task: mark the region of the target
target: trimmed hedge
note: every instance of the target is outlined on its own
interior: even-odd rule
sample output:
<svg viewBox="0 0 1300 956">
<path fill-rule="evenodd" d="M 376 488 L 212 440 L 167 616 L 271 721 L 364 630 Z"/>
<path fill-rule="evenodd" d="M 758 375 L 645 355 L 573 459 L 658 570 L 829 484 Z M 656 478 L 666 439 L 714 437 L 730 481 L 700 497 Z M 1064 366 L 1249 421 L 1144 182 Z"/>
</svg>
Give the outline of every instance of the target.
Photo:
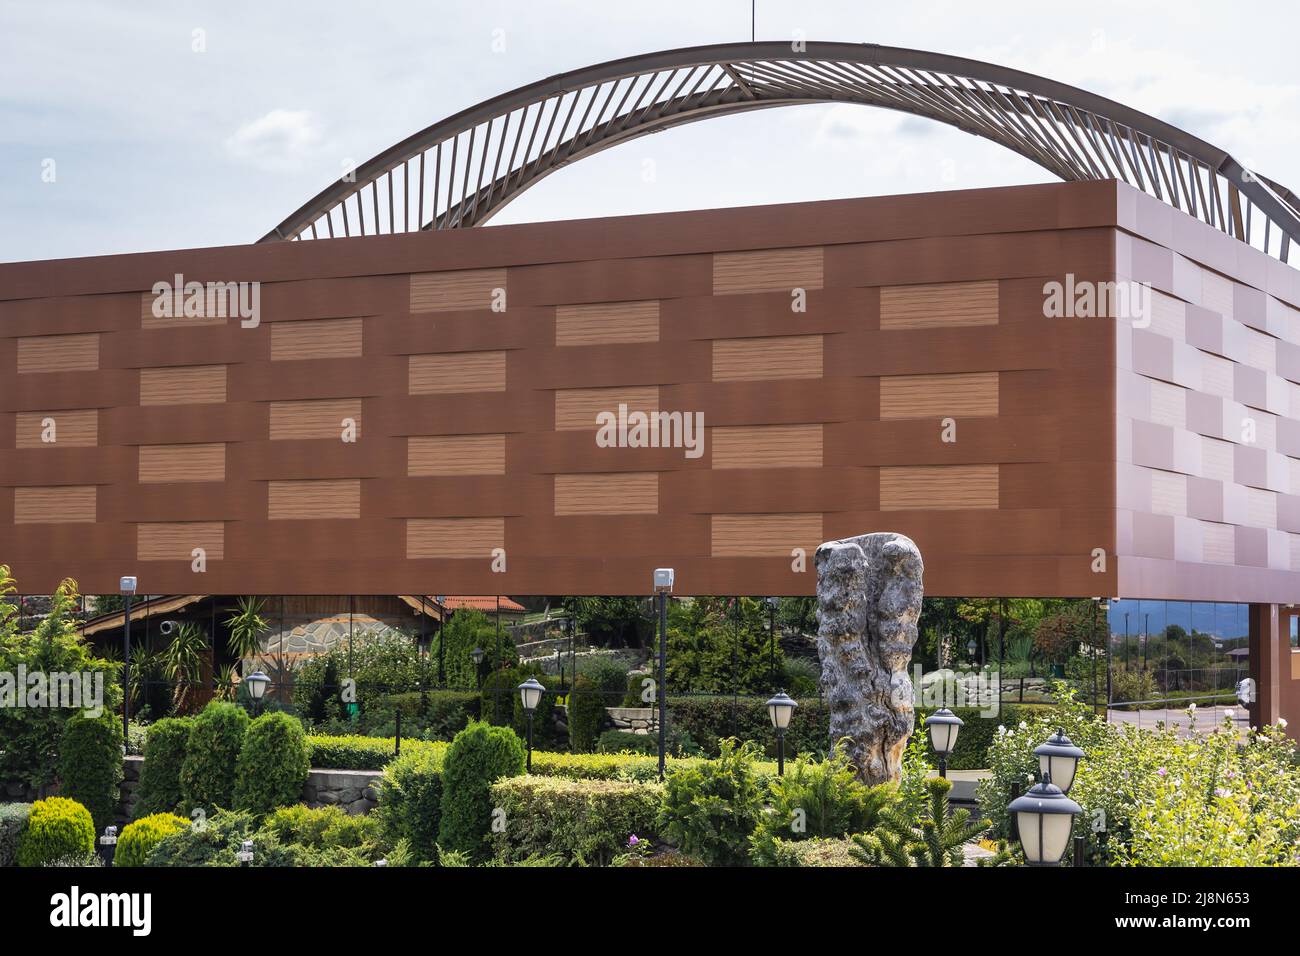
<svg viewBox="0 0 1300 956">
<path fill-rule="evenodd" d="M 524 745 L 512 730 L 479 722 L 471 724 L 453 740 L 443 761 L 442 774 L 443 791 L 438 843 L 442 849 L 462 852 L 474 857 L 481 855 L 492 820 L 492 809 L 489 792 L 491 784 L 501 778 L 523 774 L 525 765 Z"/>
<path fill-rule="evenodd" d="M 188 740 L 180 777 L 184 807 L 187 811 L 197 808 L 209 810 L 232 807 L 238 757 L 250 719 L 243 709 L 232 703 L 212 701 L 196 718 Z"/>
<path fill-rule="evenodd" d="M 164 812 L 143 817 L 127 825 L 119 837 L 113 862 L 116 867 L 143 867 L 148 856 L 162 839 L 189 826 L 191 821 L 174 814 Z"/>
<path fill-rule="evenodd" d="M 645 755 L 658 755 L 658 734 L 637 734 L 623 730 L 611 729 L 603 732 L 597 742 L 596 749 L 597 753 L 612 754 L 627 753 Z"/>
<path fill-rule="evenodd" d="M 9 867 L 15 864 L 20 839 L 27 825 L 33 804 L 23 803 L 0 803 L 0 867 Z"/>
<path fill-rule="evenodd" d="M 567 862 L 582 865 L 606 865 L 618 853 L 626 851 L 629 837 L 635 834 L 643 838 L 654 830 L 663 788 L 657 784 L 602 780 L 575 780 L 549 777 L 525 776 L 496 781 L 490 788 L 492 806 L 504 810 L 504 826 L 490 836 L 495 858 L 505 863 L 519 862 L 535 856 L 558 854 Z"/>
<path fill-rule="evenodd" d="M 853 841 L 848 838 L 816 838 L 799 841 L 776 840 L 774 846 L 775 865 L 779 867 L 857 867 L 866 866 L 852 856 Z"/>
<path fill-rule="evenodd" d="M 236 783 L 233 797 L 235 809 L 246 810 L 262 815 L 299 801 L 311 767 L 305 735 L 298 720 L 282 712 L 270 712 L 256 718 L 246 730 L 236 766 Z"/>
<path fill-rule="evenodd" d="M 444 750 L 422 749 L 403 754 L 386 767 L 380 788 L 377 815 L 389 842 L 395 845 L 404 839 L 416 861 L 438 862 L 438 841 L 443 799 L 442 770 Z"/>
<path fill-rule="evenodd" d="M 94 853 L 96 832 L 91 814 L 85 807 L 73 800 L 61 797 L 52 797 L 33 803 L 27 825 L 19 840 L 16 863 L 22 867 L 38 867 L 71 857 L 83 858 Z"/>
<path fill-rule="evenodd" d="M 180 777 L 189 738 L 194 722 L 190 717 L 163 718 L 148 728 L 144 749 L 144 761 L 141 769 L 138 796 L 134 811 L 137 818 L 174 811 L 182 803 L 182 791 Z"/>
<path fill-rule="evenodd" d="M 306 738 L 310 765 L 315 768 L 325 769 L 382 770 L 395 759 L 395 739 L 378 737 L 310 735 Z M 401 745 L 402 756 L 416 752 L 433 752 L 444 754 L 450 744 L 440 741 L 407 740 L 403 738 Z"/>
<path fill-rule="evenodd" d="M 743 697 L 737 702 L 729 697 L 691 696 L 671 697 L 667 699 L 669 729 L 674 734 L 688 733 L 710 758 L 719 755 L 719 740 L 732 736 L 755 743 L 769 757 L 776 757 L 776 743 L 764 700 Z M 1003 703 L 1001 717 L 983 717 L 977 708 L 957 708 L 954 712 L 965 721 L 954 752 L 947 763 L 950 770 L 982 769 L 987 766 L 987 751 L 999 724 L 1014 726 L 1034 712 L 1034 708 Z M 824 758 L 829 746 L 829 710 L 821 700 L 813 698 L 799 700 L 786 735 L 786 757 L 808 754 Z M 935 708 L 917 710 L 917 732 L 925 733 L 920 720 Z"/>
<path fill-rule="evenodd" d="M 122 731 L 117 721 L 109 713 L 96 718 L 76 715 L 65 722 L 60 742 L 60 794 L 79 803 L 90 812 L 96 832 L 100 832 L 113 821 L 118 802 L 123 773 Z"/>
</svg>

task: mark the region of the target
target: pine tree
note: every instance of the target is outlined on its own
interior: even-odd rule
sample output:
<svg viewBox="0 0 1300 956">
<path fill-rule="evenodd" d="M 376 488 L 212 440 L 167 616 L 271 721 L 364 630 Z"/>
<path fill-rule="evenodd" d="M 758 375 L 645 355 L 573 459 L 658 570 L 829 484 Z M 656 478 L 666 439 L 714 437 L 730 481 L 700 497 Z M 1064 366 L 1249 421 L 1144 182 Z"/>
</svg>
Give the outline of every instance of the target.
<svg viewBox="0 0 1300 956">
<path fill-rule="evenodd" d="M 903 808 L 896 806 L 886 808 L 881 814 L 879 822 L 873 831 L 853 836 L 854 846 L 851 851 L 855 858 L 868 865 L 890 867 L 955 867 L 963 864 L 962 845 L 983 833 L 990 825 L 990 820 L 971 821 L 969 811 L 960 809 L 948 814 L 948 797 L 952 783 L 942 778 L 930 778 L 925 783 L 928 799 L 925 816 L 914 822 Z"/>
</svg>

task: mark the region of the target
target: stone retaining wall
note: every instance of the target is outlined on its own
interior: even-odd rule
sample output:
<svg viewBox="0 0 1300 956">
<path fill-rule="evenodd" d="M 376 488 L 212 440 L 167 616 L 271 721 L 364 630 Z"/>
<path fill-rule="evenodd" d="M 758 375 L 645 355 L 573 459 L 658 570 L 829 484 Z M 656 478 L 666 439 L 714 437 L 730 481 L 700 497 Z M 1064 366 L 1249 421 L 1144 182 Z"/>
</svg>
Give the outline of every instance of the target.
<svg viewBox="0 0 1300 956">
<path fill-rule="evenodd" d="M 383 771 L 318 769 L 312 768 L 302 793 L 302 802 L 312 807 L 338 805 L 351 814 L 368 813 L 377 806 L 378 798 L 377 786 Z M 141 756 L 127 756 L 124 763 L 124 776 L 116 815 L 119 826 L 131 821 L 138 796 L 140 773 L 144 762 Z M 30 803 L 31 796 L 14 797 L 6 794 L 6 799 L 19 799 Z"/>
</svg>

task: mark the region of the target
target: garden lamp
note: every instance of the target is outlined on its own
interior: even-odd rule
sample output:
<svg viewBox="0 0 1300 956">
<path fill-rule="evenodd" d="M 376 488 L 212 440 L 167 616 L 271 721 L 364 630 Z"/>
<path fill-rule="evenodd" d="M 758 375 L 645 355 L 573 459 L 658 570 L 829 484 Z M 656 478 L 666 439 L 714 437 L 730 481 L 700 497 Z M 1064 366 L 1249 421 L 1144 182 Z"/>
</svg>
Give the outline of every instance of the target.
<svg viewBox="0 0 1300 956">
<path fill-rule="evenodd" d="M 534 713 L 540 702 L 546 688 L 534 678 L 530 678 L 516 687 L 521 697 L 522 704 L 527 714 L 528 719 L 527 740 L 527 759 L 526 770 L 531 773 L 531 759 L 533 740 L 533 723 Z"/>
<path fill-rule="evenodd" d="M 130 686 L 131 640 L 131 600 L 137 589 L 137 578 L 133 576 L 121 576 L 119 580 L 119 592 L 124 600 L 124 647 L 122 683 L 124 693 L 123 714 L 123 742 L 129 740 L 130 702 L 131 697 Z"/>
<path fill-rule="evenodd" d="M 250 839 L 242 841 L 239 851 L 235 852 L 236 859 L 241 865 L 246 866 L 252 862 L 254 857 L 254 842 Z"/>
<path fill-rule="evenodd" d="M 102 848 L 101 854 L 108 866 L 112 866 L 118 841 L 118 828 L 114 825 L 108 825 L 105 829 L 103 835 L 99 838 L 99 842 Z"/>
<path fill-rule="evenodd" d="M 260 711 L 262 702 L 267 688 L 271 682 L 270 678 L 259 669 L 244 679 L 250 698 L 253 702 L 255 710 Z"/>
<path fill-rule="evenodd" d="M 484 650 L 480 646 L 475 646 L 471 652 L 471 657 L 475 665 L 476 683 L 477 687 L 481 690 L 482 673 L 481 666 L 485 656 Z"/>
<path fill-rule="evenodd" d="M 941 708 L 926 719 L 924 725 L 929 730 L 932 746 L 939 759 L 940 776 L 946 779 L 947 759 L 954 749 L 960 729 L 964 725 L 963 721 L 947 708 Z"/>
<path fill-rule="evenodd" d="M 776 731 L 778 744 L 778 775 L 783 777 L 784 761 L 784 739 L 785 733 L 789 726 L 793 713 L 799 704 L 782 691 L 767 701 L 767 707 L 772 725 Z"/>
<path fill-rule="evenodd" d="M 1081 807 L 1051 782 L 1050 775 L 1044 775 L 1043 779 L 1026 793 L 1011 802 L 1006 809 L 1015 817 L 1026 864 L 1032 866 L 1059 866 L 1069 844 L 1074 818 L 1082 812 Z"/>
<path fill-rule="evenodd" d="M 1045 742 L 1032 751 L 1039 759 L 1040 771 L 1044 779 L 1051 780 L 1064 795 L 1069 793 L 1074 781 L 1078 762 L 1084 755 L 1084 751 L 1073 744 L 1061 728 Z"/>
</svg>

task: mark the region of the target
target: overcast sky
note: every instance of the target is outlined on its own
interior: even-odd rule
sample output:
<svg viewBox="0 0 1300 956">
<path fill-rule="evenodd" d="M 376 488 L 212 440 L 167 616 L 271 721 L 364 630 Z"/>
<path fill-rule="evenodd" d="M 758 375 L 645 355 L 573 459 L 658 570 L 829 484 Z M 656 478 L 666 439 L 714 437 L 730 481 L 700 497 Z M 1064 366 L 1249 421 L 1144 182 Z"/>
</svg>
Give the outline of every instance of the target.
<svg viewBox="0 0 1300 956">
<path fill-rule="evenodd" d="M 348 160 L 358 163 L 442 117 L 490 97 L 553 74 L 636 53 L 750 38 L 750 0 L 656 0 L 652 3 L 476 0 L 253 2 L 3 0 L 0 4 L 0 262 L 253 242 L 331 181 Z M 1294 48 L 1300 17 L 1294 4 L 1180 2 L 998 3 L 893 3 L 757 0 L 757 39 L 829 40 L 915 47 L 993 61 L 1089 89 L 1169 121 L 1231 152 L 1246 164 L 1300 192 L 1300 95 Z M 493 221 L 499 223 L 1047 181 L 1051 175 L 999 147 L 938 124 L 876 109 L 844 105 L 785 108 L 694 124 L 624 144 L 561 171 L 527 192 Z M 645 160 L 653 159 L 657 178 L 648 184 L 641 176 Z M 493 52 L 493 36 L 504 37 L 504 52 Z"/>
</svg>

